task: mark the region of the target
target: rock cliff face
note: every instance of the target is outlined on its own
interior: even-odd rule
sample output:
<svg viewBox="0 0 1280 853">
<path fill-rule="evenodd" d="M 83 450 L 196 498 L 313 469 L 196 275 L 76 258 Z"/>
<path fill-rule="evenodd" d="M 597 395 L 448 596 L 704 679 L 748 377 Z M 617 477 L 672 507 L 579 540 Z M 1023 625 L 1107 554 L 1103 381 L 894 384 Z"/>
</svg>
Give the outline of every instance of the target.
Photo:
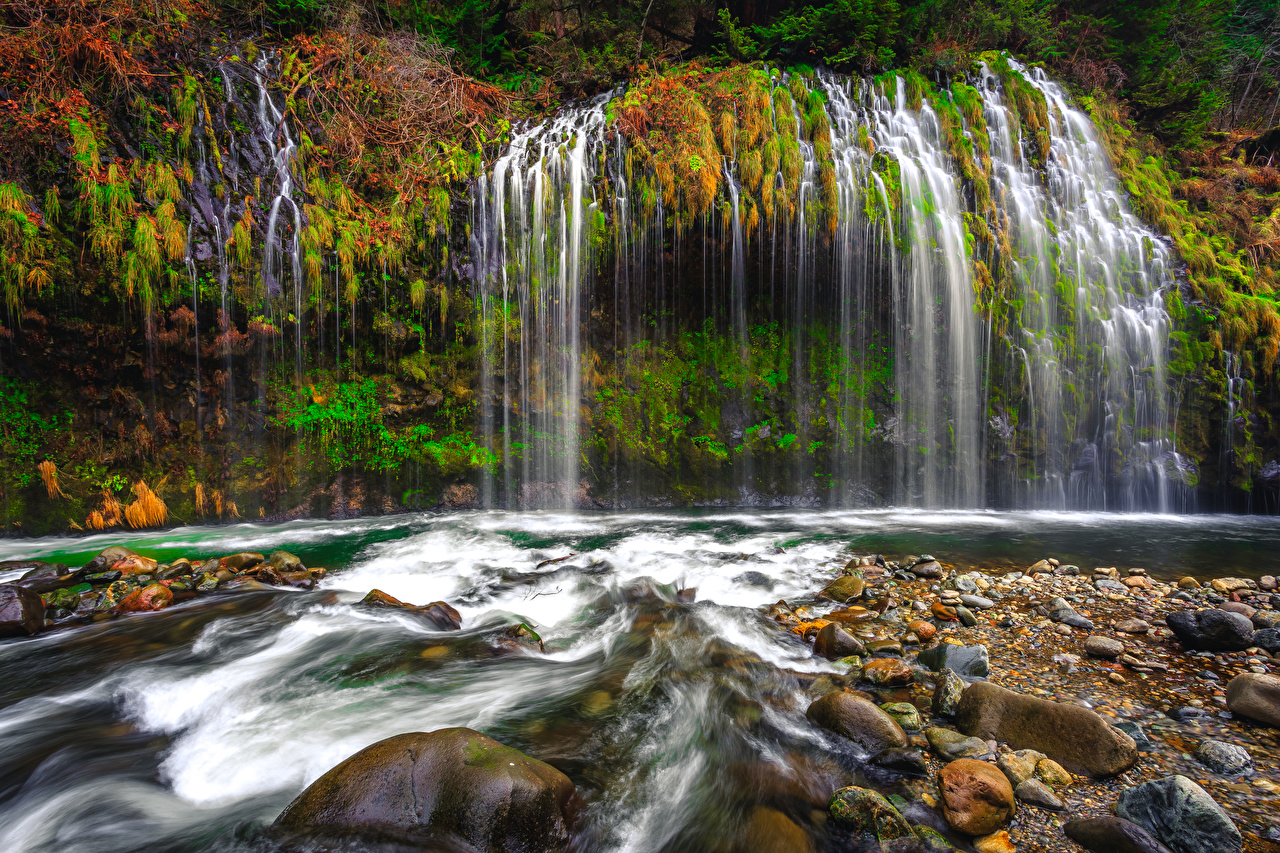
<svg viewBox="0 0 1280 853">
<path fill-rule="evenodd" d="M 0 184 L 0 237 L 8 310 L 0 321 L 0 434 L 7 463 L 0 478 L 0 518 L 11 532 L 132 524 L 115 505 L 152 492 L 180 520 L 351 514 L 440 505 L 808 504 L 1263 510 L 1273 489 L 1270 379 L 1280 320 L 1268 303 L 1215 296 L 1193 222 L 1170 216 L 1169 175 L 1132 153 L 1142 140 L 1107 97 L 1074 97 L 1042 71 L 998 52 L 972 53 L 940 83 L 908 67 L 871 77 L 734 63 L 634 68 L 628 85 L 585 101 L 530 103 L 463 74 L 436 46 L 415 37 L 304 25 L 294 37 L 173 25 L 195 9 L 169 3 L 128 18 L 145 48 L 119 54 L 111 80 L 49 56 L 50 74 L 83 97 L 63 104 L 26 79 L 7 94 L 36 103 L 43 121 L 9 128 L 9 180 Z M 4 43 L 35 60 L 44 43 L 11 34 Z"/>
</svg>

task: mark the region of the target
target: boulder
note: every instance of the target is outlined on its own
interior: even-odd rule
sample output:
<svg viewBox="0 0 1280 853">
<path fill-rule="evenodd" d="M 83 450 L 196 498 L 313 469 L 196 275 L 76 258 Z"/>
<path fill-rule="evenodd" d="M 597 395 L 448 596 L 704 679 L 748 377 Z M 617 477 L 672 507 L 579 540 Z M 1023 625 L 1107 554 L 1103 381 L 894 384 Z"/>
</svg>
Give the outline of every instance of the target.
<svg viewBox="0 0 1280 853">
<path fill-rule="evenodd" d="M 850 785 L 835 791 L 828 804 L 828 814 L 833 822 L 854 834 L 871 834 L 880 842 L 900 838 L 912 838 L 914 834 L 910 824 L 881 794 L 871 790 Z"/>
<path fill-rule="evenodd" d="M 1117 815 L 1144 828 L 1174 853 L 1241 853 L 1243 846 L 1242 836 L 1226 813 L 1203 788 L 1184 776 L 1176 775 L 1126 788 L 1120 792 L 1116 808 Z"/>
<path fill-rule="evenodd" d="M 1023 695 L 986 682 L 972 684 L 964 691 L 956 711 L 957 727 L 964 733 L 1007 743 L 1014 749 L 1028 748 L 1038 750 L 1073 772 L 1099 777 L 1111 776 L 1122 772 L 1135 765 L 1138 755 L 1136 746 L 1129 736 L 1113 728 L 1097 713 L 1081 706 L 1055 702 Z"/>
<path fill-rule="evenodd" d="M 360 603 L 364 606 L 401 609 L 424 616 L 439 630 L 456 630 L 460 628 L 462 619 L 458 611 L 445 602 L 439 601 L 420 606 L 411 605 L 401 601 L 380 590 L 374 589 L 369 592 Z"/>
<path fill-rule="evenodd" d="M 241 553 L 225 556 L 219 560 L 219 566 L 234 572 L 239 572 L 247 570 L 256 566 L 263 562 L 265 558 L 261 553 L 253 552 L 241 552 Z"/>
<path fill-rule="evenodd" d="M 935 716 L 942 717 L 950 717 L 954 715 L 962 694 L 965 688 L 965 684 L 955 672 L 948 668 L 944 668 L 941 673 L 936 683 L 932 698 L 932 711 Z"/>
<path fill-rule="evenodd" d="M 832 660 L 836 660 L 852 655 L 866 655 L 866 649 L 860 641 L 846 631 L 835 622 L 831 622 L 819 630 L 815 638 L 814 649 L 814 654 Z"/>
<path fill-rule="evenodd" d="M 27 636 L 37 634 L 44 626 L 45 604 L 38 592 L 11 584 L 1 584 L 0 589 L 0 637 Z"/>
<path fill-rule="evenodd" d="M 1062 827 L 1066 836 L 1093 853 L 1169 853 L 1168 849 L 1141 827 L 1127 820 L 1112 816 L 1071 820 Z"/>
<path fill-rule="evenodd" d="M 984 679 L 990 672 L 987 647 L 983 645 L 966 646 L 949 643 L 942 643 L 932 648 L 921 651 L 918 655 L 919 662 L 936 673 L 948 668 L 963 679 Z"/>
<path fill-rule="evenodd" d="M 1244 650 L 1250 646 L 1254 629 L 1251 621 L 1243 615 L 1222 610 L 1210 609 L 1209 610 L 1173 612 L 1166 617 L 1166 623 L 1185 648 L 1214 651 L 1233 651 Z"/>
<path fill-rule="evenodd" d="M 80 583 L 85 574 L 84 569 L 70 570 L 65 564 L 34 561 L 10 561 L 0 564 L 0 571 L 12 568 L 22 568 L 27 569 L 19 579 L 11 583 L 16 586 L 26 588 L 38 593 L 43 593 L 72 586 Z"/>
<path fill-rule="evenodd" d="M 450 728 L 427 733 L 418 732 L 398 735 L 368 746 L 321 776 L 284 810 L 275 823 L 276 829 L 288 835 L 328 838 L 384 840 L 434 849 L 462 846 L 489 853 L 542 853 L 566 847 L 578 801 L 573 783 L 557 769 L 467 728 Z"/>
<path fill-rule="evenodd" d="M 960 759 L 947 764 L 940 772 L 939 780 L 945 816 L 949 824 L 955 829 L 970 835 L 986 835 L 997 831 L 1013 817 L 1016 807 L 1013 790 L 1004 774 L 989 763 L 968 759 Z"/>
<path fill-rule="evenodd" d="M 130 553 L 111 563 L 108 570 L 119 572 L 123 575 L 154 575 L 158 568 L 158 563 L 155 559 L 134 553 Z"/>
<path fill-rule="evenodd" d="M 1280 677 L 1265 674 L 1243 673 L 1233 678 L 1226 687 L 1226 695 L 1227 705 L 1232 714 L 1264 723 L 1275 728 L 1280 728 Z"/>
<path fill-rule="evenodd" d="M 865 579 L 853 576 L 842 576 L 826 586 L 819 594 L 820 597 L 825 597 L 841 603 L 845 603 L 860 598 L 865 588 Z"/>
<path fill-rule="evenodd" d="M 808 719 L 820 726 L 852 741 L 868 752 L 875 754 L 890 748 L 900 748 L 908 746 L 908 738 L 898 722 L 870 701 L 846 692 L 834 692 L 821 697 L 810 705 L 806 712 Z"/>
<path fill-rule="evenodd" d="M 280 574 L 305 571 L 305 567 L 300 559 L 295 555 L 289 552 L 281 550 L 274 551 L 266 558 L 266 562 L 272 566 Z"/>
</svg>

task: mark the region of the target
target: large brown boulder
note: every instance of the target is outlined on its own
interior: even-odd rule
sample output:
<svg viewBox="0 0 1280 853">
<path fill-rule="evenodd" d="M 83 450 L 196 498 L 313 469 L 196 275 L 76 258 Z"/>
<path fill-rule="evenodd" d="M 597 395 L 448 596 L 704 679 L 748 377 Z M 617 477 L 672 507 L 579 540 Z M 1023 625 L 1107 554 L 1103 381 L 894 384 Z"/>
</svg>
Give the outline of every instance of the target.
<svg viewBox="0 0 1280 853">
<path fill-rule="evenodd" d="M 906 747 L 909 739 L 896 720 L 872 702 L 849 693 L 836 691 L 829 693 L 812 703 L 805 714 L 815 724 L 855 742 L 873 755 L 886 749 Z"/>
<path fill-rule="evenodd" d="M 1233 715 L 1245 717 L 1280 729 L 1280 678 L 1270 675 L 1251 673 L 1243 673 L 1233 678 L 1228 684 L 1226 690 L 1227 705 Z"/>
<path fill-rule="evenodd" d="M 986 682 L 971 685 L 963 693 L 956 711 L 956 726 L 966 734 L 1008 743 L 1015 750 L 1032 749 L 1043 753 L 1073 772 L 1098 777 L 1112 776 L 1125 771 L 1136 763 L 1138 754 L 1134 741 L 1126 734 L 1112 727 L 1097 713 L 1081 706 L 1054 702 L 1023 695 Z"/>
<path fill-rule="evenodd" d="M 454 728 L 398 735 L 368 746 L 321 776 L 284 810 L 274 825 L 287 836 L 381 840 L 414 845 L 427 849 L 450 849 L 461 846 L 486 853 L 544 853 L 561 850 L 567 845 L 578 798 L 573 783 L 557 769 L 467 728 Z"/>
<path fill-rule="evenodd" d="M 40 595 L 34 591 L 10 584 L 2 584 L 0 588 L 0 637 L 21 636 L 34 635 L 44 627 L 45 604 Z"/>
<path fill-rule="evenodd" d="M 985 835 L 995 832 L 1012 818 L 1016 809 L 1014 792 L 1005 774 L 992 764 L 974 759 L 957 759 L 941 769 L 939 778 L 945 817 L 954 829 L 970 835 Z"/>
</svg>

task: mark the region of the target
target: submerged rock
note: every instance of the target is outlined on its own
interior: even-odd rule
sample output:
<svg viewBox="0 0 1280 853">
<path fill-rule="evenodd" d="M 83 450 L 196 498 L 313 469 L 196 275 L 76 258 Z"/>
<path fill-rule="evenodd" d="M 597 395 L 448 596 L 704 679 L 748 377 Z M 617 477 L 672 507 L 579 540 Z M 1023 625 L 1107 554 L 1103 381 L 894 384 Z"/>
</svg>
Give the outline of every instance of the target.
<svg viewBox="0 0 1280 853">
<path fill-rule="evenodd" d="M 1004 774 L 989 763 L 968 759 L 959 759 L 948 764 L 940 771 L 939 780 L 945 816 L 949 824 L 955 829 L 970 835 L 986 835 L 997 831 L 1013 817 L 1016 807 L 1013 790 Z"/>
<path fill-rule="evenodd" d="M 890 748 L 900 748 L 908 746 L 908 738 L 897 721 L 870 701 L 846 692 L 833 692 L 821 697 L 810 705 L 806 712 L 808 719 L 825 729 L 853 741 L 865 750 L 874 754 Z"/>
<path fill-rule="evenodd" d="M 1136 746 L 1129 736 L 1113 728 L 1096 712 L 1077 705 L 1058 703 L 1019 694 L 987 682 L 972 684 L 964 691 L 956 712 L 957 725 L 962 732 L 1007 743 L 1014 749 L 1030 748 L 1042 752 L 1071 771 L 1096 776 L 1113 776 L 1133 766 L 1138 756 Z"/>
<path fill-rule="evenodd" d="M 842 576 L 826 586 L 819 594 L 820 597 L 826 597 L 841 603 L 847 603 L 860 597 L 865 589 L 865 580 L 859 577 L 851 576 Z"/>
<path fill-rule="evenodd" d="M 763 806 L 756 806 L 750 812 L 738 843 L 734 848 L 737 853 L 813 853 L 814 845 L 806 832 L 785 814 L 775 809 Z"/>
<path fill-rule="evenodd" d="M 27 636 L 36 634 L 44 628 L 45 603 L 37 592 L 11 584 L 2 584 L 0 588 L 0 637 Z"/>
<path fill-rule="evenodd" d="M 1140 826 L 1125 819 L 1111 816 L 1071 820 L 1063 826 L 1063 831 L 1066 836 L 1093 853 L 1170 853 L 1166 847 Z"/>
<path fill-rule="evenodd" d="M 263 562 L 265 558 L 261 553 L 253 552 L 243 552 L 231 555 L 224 557 L 219 560 L 219 566 L 234 572 L 240 572 L 254 567 Z"/>
<path fill-rule="evenodd" d="M 459 841 L 485 853 L 538 853 L 561 850 L 567 845 L 577 802 L 575 786 L 561 771 L 467 728 L 450 728 L 433 732 L 401 734 L 366 747 L 320 777 L 283 811 L 274 826 L 290 835 L 388 840 L 426 847 L 446 847 Z"/>
<path fill-rule="evenodd" d="M 1166 623 L 1185 648 L 1213 651 L 1237 651 L 1249 648 L 1254 630 L 1252 622 L 1241 614 L 1220 610 L 1211 609 L 1198 611 L 1183 611 L 1171 613 L 1166 617 Z"/>
<path fill-rule="evenodd" d="M 1227 814 L 1202 787 L 1184 776 L 1175 775 L 1121 790 L 1116 809 L 1118 815 L 1144 828 L 1175 853 L 1240 853 L 1243 846 L 1242 836 Z"/>
<path fill-rule="evenodd" d="M 1280 678 L 1272 675 L 1252 673 L 1243 673 L 1233 678 L 1226 687 L 1226 697 L 1227 705 L 1232 714 L 1264 723 L 1275 728 L 1280 728 Z"/>
<path fill-rule="evenodd" d="M 116 612 L 121 613 L 148 612 L 162 609 L 172 604 L 174 599 L 174 593 L 167 587 L 159 583 L 154 583 L 134 590 L 124 597 L 115 607 Z"/>
<path fill-rule="evenodd" d="M 1216 740 L 1208 740 L 1201 743 L 1195 754 L 1198 760 L 1208 768 L 1221 775 L 1232 776 L 1243 773 L 1252 768 L 1252 760 L 1247 750 L 1241 746 Z"/>
</svg>

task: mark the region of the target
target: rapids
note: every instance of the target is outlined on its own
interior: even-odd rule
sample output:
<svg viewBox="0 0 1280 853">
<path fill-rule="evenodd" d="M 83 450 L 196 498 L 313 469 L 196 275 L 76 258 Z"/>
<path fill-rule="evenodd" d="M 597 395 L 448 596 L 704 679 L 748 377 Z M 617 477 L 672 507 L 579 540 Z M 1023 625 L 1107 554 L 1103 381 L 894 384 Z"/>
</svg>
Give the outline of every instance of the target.
<svg viewBox="0 0 1280 853">
<path fill-rule="evenodd" d="M 481 512 L 198 528 L 80 538 L 0 541 L 0 559 L 39 558 L 77 564 L 109 544 L 124 543 L 159 559 L 285 548 L 332 573 L 317 590 L 215 594 L 154 614 L 0 643 L 0 851 L 269 851 L 274 845 L 260 832 L 304 786 L 359 748 L 396 733 L 466 724 L 549 762 L 570 775 L 585 798 L 585 849 L 605 852 L 718 849 L 759 803 L 808 816 L 807 791 L 822 777 L 863 778 L 859 756 L 805 721 L 806 682 L 838 669 L 766 619 L 761 608 L 781 598 L 803 602 L 854 553 L 928 553 L 962 566 L 1002 572 L 1050 555 L 1081 565 L 1143 566 L 1159 576 L 1274 573 L 1280 521 L 1260 518 L 888 510 L 859 512 L 549 513 Z M 445 598 L 464 615 L 461 632 L 436 632 L 404 613 L 356 608 L 360 596 L 375 587 L 413 603 Z M 517 621 L 537 629 L 546 652 L 492 655 L 484 638 Z M 889 792 L 896 782 L 879 778 L 869 780 Z M 696 588 L 691 604 L 675 593 Z"/>
</svg>

